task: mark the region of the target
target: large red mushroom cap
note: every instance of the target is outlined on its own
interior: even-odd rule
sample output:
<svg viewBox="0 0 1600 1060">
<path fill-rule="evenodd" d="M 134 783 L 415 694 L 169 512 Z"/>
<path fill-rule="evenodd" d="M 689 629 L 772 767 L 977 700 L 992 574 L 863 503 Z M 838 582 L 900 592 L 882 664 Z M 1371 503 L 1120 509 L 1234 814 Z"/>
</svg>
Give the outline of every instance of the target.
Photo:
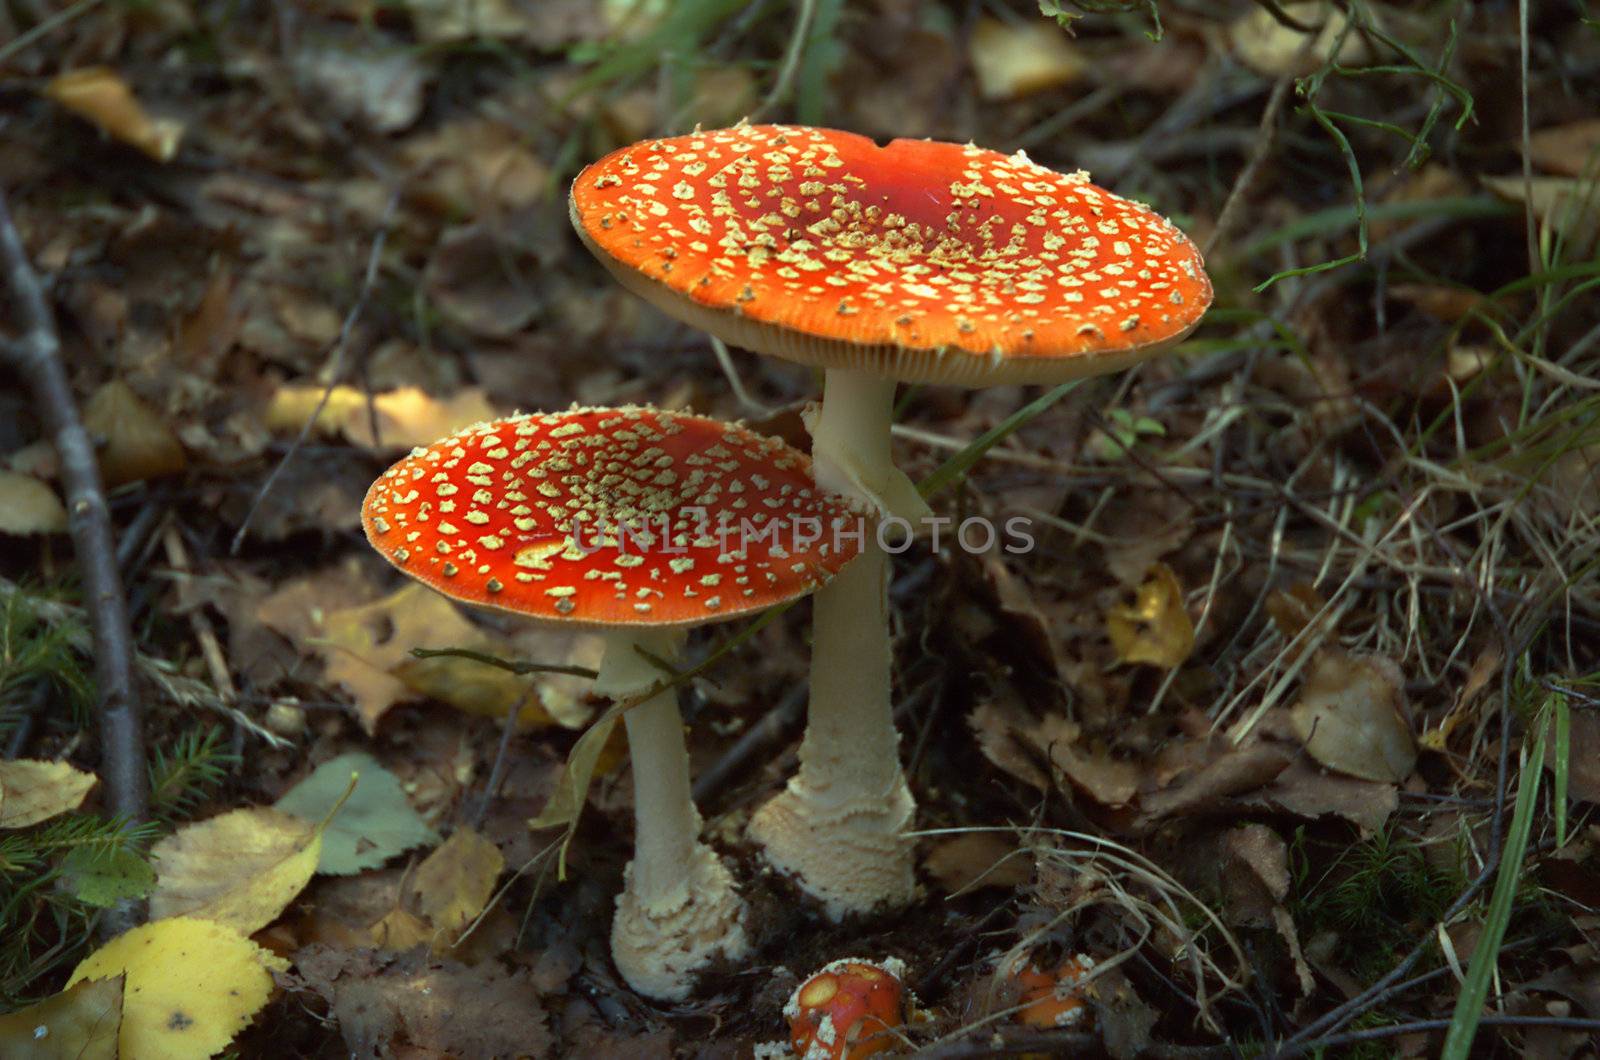
<svg viewBox="0 0 1600 1060">
<path fill-rule="evenodd" d="M 454 599 L 537 618 L 590 627 L 688 626 L 734 618 L 809 593 L 835 573 L 859 551 L 860 537 L 833 534 L 833 526 L 857 520 L 854 511 L 813 485 L 809 458 L 780 441 L 714 419 L 644 407 L 623 407 L 525 415 L 474 425 L 405 457 L 380 476 L 364 499 L 361 518 L 371 544 L 399 569 Z"/>
<path fill-rule="evenodd" d="M 640 143 L 614 152 L 583 170 L 571 187 L 570 210 L 577 232 L 622 283 L 671 314 L 743 347 L 822 367 L 856 368 L 894 379 L 970 385 L 1055 381 L 1122 369 L 1181 339 L 1197 325 L 1213 296 L 1199 251 L 1177 228 L 1148 208 L 1091 184 L 1085 173 L 1062 174 L 1015 155 L 945 142 L 900 139 L 883 146 L 857 134 L 799 126 L 743 125 Z"/>
</svg>

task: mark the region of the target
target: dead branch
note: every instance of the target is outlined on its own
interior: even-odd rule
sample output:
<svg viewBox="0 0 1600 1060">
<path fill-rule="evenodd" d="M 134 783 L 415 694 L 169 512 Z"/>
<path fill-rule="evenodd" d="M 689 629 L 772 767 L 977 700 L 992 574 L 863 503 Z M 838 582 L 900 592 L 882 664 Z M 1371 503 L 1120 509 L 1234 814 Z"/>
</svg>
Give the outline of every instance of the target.
<svg viewBox="0 0 1600 1060">
<path fill-rule="evenodd" d="M 71 533 L 82 576 L 85 605 L 93 634 L 101 747 L 101 771 L 110 810 L 130 824 L 146 816 L 148 779 L 139 700 L 133 678 L 131 636 L 109 513 L 91 441 L 81 420 L 61 358 L 59 336 L 40 280 L 29 261 L 4 196 L 0 192 L 0 265 L 20 333 L 0 339 L 0 359 L 24 379 L 61 462 Z"/>
</svg>

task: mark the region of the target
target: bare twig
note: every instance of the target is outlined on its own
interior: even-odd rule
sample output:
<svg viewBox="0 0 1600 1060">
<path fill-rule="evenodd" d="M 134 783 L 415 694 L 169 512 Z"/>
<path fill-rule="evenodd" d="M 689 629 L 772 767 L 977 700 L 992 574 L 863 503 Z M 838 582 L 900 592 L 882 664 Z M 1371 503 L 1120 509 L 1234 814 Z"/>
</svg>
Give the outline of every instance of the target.
<svg viewBox="0 0 1600 1060">
<path fill-rule="evenodd" d="M 146 817 L 148 779 L 139 703 L 133 677 L 131 637 L 110 516 L 90 438 L 81 420 L 61 357 L 59 336 L 40 280 L 29 261 L 4 196 L 0 192 L 0 266 L 21 334 L 0 339 L 0 360 L 12 367 L 26 383 L 60 460 L 69 516 L 69 526 L 83 581 L 85 604 L 93 634 L 103 779 L 110 811 L 131 824 Z"/>
<path fill-rule="evenodd" d="M 402 190 L 397 186 L 388 199 L 369 253 L 361 287 L 356 299 L 343 321 L 329 359 L 323 393 L 288 449 L 258 491 L 230 544 L 230 554 L 237 554 L 261 506 L 308 438 L 312 429 L 320 418 L 334 389 L 343 376 L 345 355 L 351 334 L 365 307 L 375 284 L 383 249 L 390 233 Z"/>
</svg>

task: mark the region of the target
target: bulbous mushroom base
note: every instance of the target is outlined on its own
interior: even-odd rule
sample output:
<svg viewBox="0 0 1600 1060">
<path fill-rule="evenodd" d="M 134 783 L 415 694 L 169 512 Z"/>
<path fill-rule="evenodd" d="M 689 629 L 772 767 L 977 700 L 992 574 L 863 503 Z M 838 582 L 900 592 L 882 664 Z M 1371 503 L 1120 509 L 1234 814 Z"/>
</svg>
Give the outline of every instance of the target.
<svg viewBox="0 0 1600 1060">
<path fill-rule="evenodd" d="M 832 805 L 804 786 L 801 775 L 791 779 L 786 790 L 761 807 L 753 816 L 747 831 L 773 869 L 793 875 L 800 888 L 820 902 L 829 918 L 837 922 L 846 916 L 908 905 L 914 896 L 913 843 L 905 834 L 914 816 L 915 802 L 899 771 L 881 797 L 870 800 L 855 799 L 845 805 Z"/>
<path fill-rule="evenodd" d="M 625 981 L 640 994 L 662 1001 L 682 1001 L 691 993 L 694 973 L 719 956 L 736 959 L 746 955 L 750 948 L 742 924 L 745 906 L 734 888 L 732 876 L 711 848 L 697 841 L 683 876 L 651 902 L 642 898 L 635 884 L 635 866 L 631 862 L 625 871 L 625 888 L 618 898 L 611 939 L 613 958 Z"/>
</svg>

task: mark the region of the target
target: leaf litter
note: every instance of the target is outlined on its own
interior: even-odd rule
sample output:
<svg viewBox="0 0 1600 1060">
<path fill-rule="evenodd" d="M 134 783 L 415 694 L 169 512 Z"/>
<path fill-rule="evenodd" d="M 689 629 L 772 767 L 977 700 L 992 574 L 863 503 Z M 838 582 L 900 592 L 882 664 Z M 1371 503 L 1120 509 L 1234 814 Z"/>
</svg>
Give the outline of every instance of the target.
<svg viewBox="0 0 1600 1060">
<path fill-rule="evenodd" d="M 28 251 L 47 273 L 127 554 L 154 740 L 165 741 L 199 708 L 282 728 L 291 750 L 247 741 L 225 789 L 165 831 L 157 861 L 51 853 L 56 892 L 101 909 L 154 890 L 156 930 L 219 955 L 259 941 L 235 966 L 252 983 L 291 960 L 259 1020 L 233 1009 L 185 1014 L 246 1056 L 294 1048 L 469 1055 L 740 1049 L 778 1033 L 783 974 L 881 945 L 925 977 L 917 1045 L 966 1047 L 1016 1028 L 963 1006 L 1004 949 L 1031 943 L 1093 951 L 1096 1043 L 1118 1057 L 1174 1043 L 1290 1041 L 1422 946 L 1421 983 L 1361 1015 L 1376 1029 L 1450 1014 L 1453 966 L 1470 960 L 1482 916 L 1470 900 L 1446 924 L 1419 891 L 1461 896 L 1492 857 L 1499 759 L 1549 776 L 1525 868 L 1530 903 L 1513 917 L 1488 1013 L 1600 1018 L 1592 989 L 1595 754 L 1595 354 L 1590 278 L 1595 150 L 1589 38 L 1563 13 L 1532 26 L 1530 137 L 1502 83 L 1519 62 L 1515 29 L 1497 13 L 1303 3 L 1163 14 L 1163 30 L 1079 5 L 991 5 L 972 19 L 949 4 L 765 5 L 723 18 L 703 5 L 557 3 L 377 10 L 341 1 L 297 10 L 269 46 L 234 20 L 87 5 L 31 37 L 28 6 L 0 9 L 0 51 L 47 99 L 11 120 L 0 163 Z M 1082 389 L 991 450 L 941 501 L 940 513 L 1027 513 L 1039 546 L 1028 555 L 914 551 L 896 560 L 897 695 L 924 824 L 997 829 L 918 840 L 932 895 L 900 919 L 834 928 L 812 923 L 779 880 L 749 874 L 759 951 L 751 967 L 711 976 L 691 1009 L 648 1011 L 615 984 L 603 941 L 629 840 L 626 756 L 590 693 L 584 677 L 513 674 L 459 658 L 413 658 L 419 646 L 594 667 L 598 638 L 534 632 L 400 587 L 361 551 L 355 507 L 387 456 L 504 409 L 651 399 L 733 418 L 747 413 L 700 335 L 667 323 L 602 277 L 566 232 L 559 201 L 575 164 L 636 137 L 726 123 L 765 104 L 802 10 L 814 19 L 774 113 L 885 137 L 928 135 L 1018 149 L 1151 201 L 1204 242 L 1222 310 L 1170 357 Z M 26 407 L 0 413 L 0 574 L 31 597 L 66 569 L 57 461 Z M 696 769 L 720 761 L 805 674 L 804 624 L 795 616 L 732 653 L 683 696 Z M 897 460 L 924 474 L 1029 401 L 1022 388 L 903 390 Z M 701 805 L 714 840 L 740 856 L 743 815 L 787 773 L 782 733 L 771 757 L 735 768 Z M 80 768 L 0 843 L 58 836 L 99 805 Z M 763 406 L 793 408 L 815 393 L 805 373 L 733 352 L 734 369 Z M 52 709 L 19 760 L 71 769 L 94 756 Z M 1519 760 L 1528 719 L 1553 688 L 1570 698 L 1569 728 L 1537 764 Z M 221 546 L 325 395 L 327 403 L 236 556 Z M 1568 1029 L 1485 1026 L 1498 1048 L 1560 1054 Z M 109 980 L 85 980 L 47 1002 L 116 1023 Z M 182 576 L 147 559 L 163 524 L 182 532 L 196 561 Z M 214 687 L 193 616 L 215 624 L 230 698 Z M 400 203 L 369 285 L 364 260 L 390 199 Z M 1273 272 L 1348 257 L 1348 265 L 1250 291 Z M 0 639 L 0 687 L 10 712 L 19 642 Z M 365 778 L 315 849 L 314 832 L 355 772 Z M 1417 1029 L 1382 1044 L 1428 1056 L 1439 1040 Z M 160 1007 L 124 1011 L 122 1027 L 159 1034 Z M 60 989 L 84 941 L 22 1001 Z M 1371 852 L 1421 850 L 1425 877 Z"/>
</svg>

